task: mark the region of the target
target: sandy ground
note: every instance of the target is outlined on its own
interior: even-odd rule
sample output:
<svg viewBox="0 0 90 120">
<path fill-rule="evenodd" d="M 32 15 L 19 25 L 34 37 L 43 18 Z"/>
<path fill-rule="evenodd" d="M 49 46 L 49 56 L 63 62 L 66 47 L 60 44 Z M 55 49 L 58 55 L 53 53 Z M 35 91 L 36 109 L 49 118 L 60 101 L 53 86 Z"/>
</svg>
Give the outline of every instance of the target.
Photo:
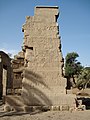
<svg viewBox="0 0 90 120">
<path fill-rule="evenodd" d="M 90 110 L 86 110 L 88 111 L 72 111 L 74 112 L 66 111 L 51 111 L 45 112 L 33 113 L 23 114 L 25 113 L 21 114 L 8 115 L 0 116 L 0 120 L 90 120 Z"/>
</svg>

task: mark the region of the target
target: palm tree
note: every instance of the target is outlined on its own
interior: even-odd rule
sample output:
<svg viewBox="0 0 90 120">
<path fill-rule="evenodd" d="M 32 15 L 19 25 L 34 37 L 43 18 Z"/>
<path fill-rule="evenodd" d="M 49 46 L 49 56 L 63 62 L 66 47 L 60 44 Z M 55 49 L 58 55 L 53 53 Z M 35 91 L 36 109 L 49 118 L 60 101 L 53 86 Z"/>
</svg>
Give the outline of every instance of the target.
<svg viewBox="0 0 90 120">
<path fill-rule="evenodd" d="M 77 86 L 79 88 L 83 88 L 84 89 L 88 87 L 89 85 L 90 87 L 90 69 L 86 68 L 84 68 L 81 72 L 81 73 L 78 78 L 77 81 L 76 87 Z"/>
<path fill-rule="evenodd" d="M 74 87 L 76 83 L 75 82 L 74 76 L 79 74 L 82 68 L 81 63 L 77 61 L 77 57 L 79 57 L 79 55 L 75 52 L 71 52 L 73 53 L 68 53 L 65 58 L 65 76 L 67 79 L 67 89 L 71 89 L 69 88 Z M 73 80 L 73 84 L 72 86 L 71 77 Z"/>
</svg>

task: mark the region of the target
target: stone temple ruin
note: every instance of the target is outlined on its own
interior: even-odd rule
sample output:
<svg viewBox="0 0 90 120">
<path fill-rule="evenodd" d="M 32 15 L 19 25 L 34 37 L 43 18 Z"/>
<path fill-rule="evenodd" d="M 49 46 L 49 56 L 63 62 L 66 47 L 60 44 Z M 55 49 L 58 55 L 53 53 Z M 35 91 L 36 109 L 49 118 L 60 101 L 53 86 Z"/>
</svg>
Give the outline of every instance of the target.
<svg viewBox="0 0 90 120">
<path fill-rule="evenodd" d="M 2 97 L 7 95 L 7 93 L 12 87 L 12 75 L 11 72 L 12 74 L 11 61 L 10 63 L 11 60 L 7 54 L 6 54 L 2 51 L 0 51 L 0 99 L 2 99 Z"/>
<path fill-rule="evenodd" d="M 59 26 L 57 22 L 58 17 L 59 15 L 59 11 L 57 6 L 48 7 L 44 6 L 37 6 L 36 8 L 35 6 L 35 11 L 34 16 L 28 16 L 26 17 L 26 21 L 22 28 L 22 30 L 24 33 L 24 40 L 23 44 L 22 51 L 18 53 L 12 61 L 12 67 L 13 71 L 12 73 L 13 79 L 11 93 L 9 92 L 5 97 L 5 102 L 6 106 L 10 106 L 14 108 L 15 110 L 23 108 L 22 109 L 26 110 L 28 107 L 28 109 L 32 106 L 46 106 L 48 107 L 57 106 L 60 108 L 64 106 L 74 107 L 75 103 L 74 102 L 74 97 L 76 96 L 66 94 L 66 88 L 65 90 L 66 84 L 66 80 L 63 75 L 63 67 L 64 61 L 62 55 L 61 48 L 61 44 L 59 32 Z"/>
<path fill-rule="evenodd" d="M 63 60 L 61 50 L 60 51 L 61 46 L 59 34 L 59 27 L 57 23 L 58 13 L 59 15 L 57 7 L 36 7 L 35 12 L 35 16 L 31 17 L 28 17 L 27 16 L 25 25 L 23 25 L 24 37 L 24 42 L 23 49 L 25 52 L 25 62 L 26 66 L 24 71 L 22 83 L 22 96 L 24 96 L 24 102 L 29 105 L 44 105 L 59 104 L 58 98 L 61 93 L 64 93 L 65 95 L 65 84 L 66 80 L 63 78 L 62 73 Z M 30 102 L 29 98 L 27 101 L 26 96 L 28 96 L 28 97 L 32 96 L 33 100 Z M 31 88 L 29 93 L 24 92 L 27 90 L 28 90 Z"/>
</svg>

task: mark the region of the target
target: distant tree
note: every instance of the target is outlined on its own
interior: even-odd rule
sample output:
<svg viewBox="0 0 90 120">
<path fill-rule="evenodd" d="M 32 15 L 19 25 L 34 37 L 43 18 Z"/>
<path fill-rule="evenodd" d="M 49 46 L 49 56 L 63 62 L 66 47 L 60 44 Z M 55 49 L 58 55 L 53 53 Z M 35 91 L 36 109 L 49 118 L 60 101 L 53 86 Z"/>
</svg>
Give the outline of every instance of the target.
<svg viewBox="0 0 90 120">
<path fill-rule="evenodd" d="M 65 58 L 65 76 L 67 79 L 67 81 L 69 85 L 68 87 L 70 88 L 72 86 L 70 81 L 71 77 L 73 79 L 73 83 L 76 84 L 75 81 L 74 77 L 75 75 L 79 75 L 80 72 L 82 68 L 80 61 L 79 63 L 76 58 L 80 56 L 75 52 L 71 52 L 73 53 L 68 53 Z"/>
<path fill-rule="evenodd" d="M 88 87 L 90 87 L 90 67 L 88 67 L 84 68 L 81 72 L 81 73 L 78 78 L 77 81 L 77 82 L 76 86 L 79 88 L 83 88 L 84 89 Z"/>
</svg>

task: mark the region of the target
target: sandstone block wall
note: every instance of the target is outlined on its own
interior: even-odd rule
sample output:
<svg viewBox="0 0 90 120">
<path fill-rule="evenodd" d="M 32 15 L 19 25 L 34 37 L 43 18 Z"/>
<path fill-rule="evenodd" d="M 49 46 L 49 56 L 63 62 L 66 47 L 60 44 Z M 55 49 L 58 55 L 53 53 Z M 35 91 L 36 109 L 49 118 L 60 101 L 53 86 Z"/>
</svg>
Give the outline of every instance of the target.
<svg viewBox="0 0 90 120">
<path fill-rule="evenodd" d="M 63 59 L 61 49 L 61 43 L 59 33 L 59 27 L 57 21 L 58 15 L 59 17 L 59 12 L 58 7 L 39 7 L 39 6 L 35 8 L 35 11 L 34 16 L 30 16 L 26 17 L 26 21 L 24 25 L 23 26 L 22 30 L 24 33 L 24 37 L 23 50 L 25 53 L 25 69 L 23 74 L 22 87 L 22 97 L 25 104 L 30 105 L 57 105 L 61 104 L 60 100 L 62 96 L 61 95 L 61 94 L 65 94 L 66 80 L 63 76 L 62 70 L 63 64 Z"/>
<path fill-rule="evenodd" d="M 20 91 L 22 88 L 22 75 L 24 67 L 24 52 L 22 51 L 17 54 L 19 55 L 15 55 L 13 60 L 12 61 L 13 77 L 13 92 L 16 94 L 20 93 Z"/>
</svg>

